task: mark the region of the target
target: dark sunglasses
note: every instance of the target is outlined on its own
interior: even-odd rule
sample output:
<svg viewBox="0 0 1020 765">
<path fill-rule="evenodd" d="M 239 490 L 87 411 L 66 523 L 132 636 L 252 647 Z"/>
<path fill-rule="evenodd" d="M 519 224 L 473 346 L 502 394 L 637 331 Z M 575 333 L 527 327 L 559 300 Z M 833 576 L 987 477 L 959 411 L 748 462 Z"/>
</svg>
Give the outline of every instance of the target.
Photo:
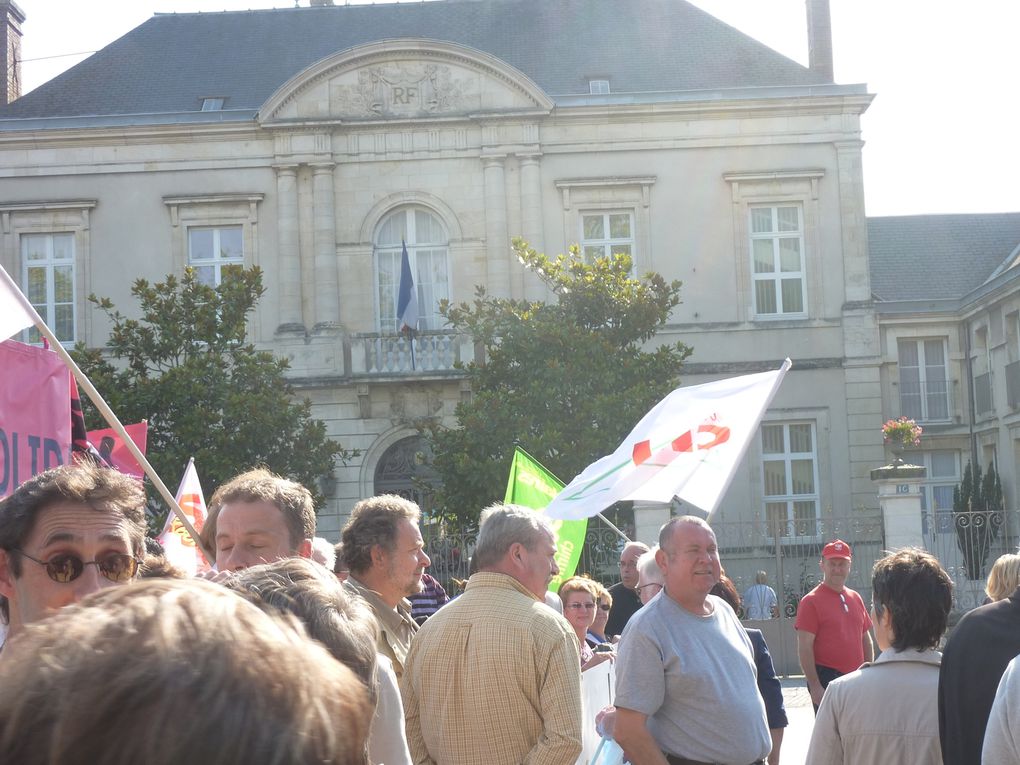
<svg viewBox="0 0 1020 765">
<path fill-rule="evenodd" d="M 125 582 L 131 580 L 136 574 L 139 562 L 128 554 L 112 553 L 93 561 L 84 561 L 78 556 L 64 553 L 55 555 L 47 561 L 37 559 L 20 550 L 16 550 L 24 557 L 36 563 L 44 566 L 50 579 L 59 583 L 69 583 L 80 577 L 86 565 L 96 565 L 100 573 L 107 579 L 114 582 Z"/>
</svg>

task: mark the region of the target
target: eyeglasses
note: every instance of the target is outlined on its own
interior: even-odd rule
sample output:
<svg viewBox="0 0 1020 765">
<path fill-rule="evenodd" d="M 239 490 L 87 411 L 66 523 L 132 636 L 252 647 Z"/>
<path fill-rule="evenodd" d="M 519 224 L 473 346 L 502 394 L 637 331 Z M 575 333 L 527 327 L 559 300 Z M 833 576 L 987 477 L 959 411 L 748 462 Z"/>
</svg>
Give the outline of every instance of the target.
<svg viewBox="0 0 1020 765">
<path fill-rule="evenodd" d="M 849 609 L 847 601 L 842 591 L 839 595 L 844 611 L 847 613 L 849 612 Z"/>
<path fill-rule="evenodd" d="M 567 607 L 576 610 L 593 610 L 596 608 L 596 604 L 592 602 L 580 603 L 574 603 L 567 604 Z"/>
<path fill-rule="evenodd" d="M 598 606 L 599 610 L 608 612 L 611 608 L 612 607 L 608 604 L 604 603 L 599 603 Z"/>
<path fill-rule="evenodd" d="M 58 554 L 46 561 L 37 559 L 21 550 L 15 550 L 26 558 L 46 568 L 46 572 L 50 579 L 59 583 L 69 583 L 80 577 L 86 565 L 96 565 L 100 573 L 107 579 L 113 582 L 127 582 L 135 576 L 139 564 L 138 560 L 128 554 L 112 553 L 92 561 L 83 561 L 80 557 L 70 554 Z"/>
<path fill-rule="evenodd" d="M 643 585 L 638 586 L 636 589 L 640 591 L 648 587 L 657 587 L 661 590 L 664 586 L 662 584 L 655 582 L 657 583 L 647 583 Z"/>
<path fill-rule="evenodd" d="M 636 561 L 622 561 L 622 559 L 619 563 L 619 567 L 622 569 L 636 569 L 637 565 Z"/>
</svg>

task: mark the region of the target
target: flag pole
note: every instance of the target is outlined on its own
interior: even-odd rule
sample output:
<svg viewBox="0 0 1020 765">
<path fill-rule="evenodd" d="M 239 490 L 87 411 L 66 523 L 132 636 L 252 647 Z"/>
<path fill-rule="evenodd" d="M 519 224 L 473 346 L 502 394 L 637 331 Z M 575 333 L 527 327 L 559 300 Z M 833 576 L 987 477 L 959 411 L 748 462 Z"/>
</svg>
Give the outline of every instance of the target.
<svg viewBox="0 0 1020 765">
<path fill-rule="evenodd" d="M 60 357 L 110 426 L 115 430 L 156 488 L 210 563 L 216 560 L 205 547 L 197 531 L 188 519 L 173 496 L 135 443 L 113 411 L 30 303 L 5 270 L 0 269 L 3 279 L 7 281 L 11 292 L 32 319 L 34 325 L 49 342 L 52 348 Z"/>
<path fill-rule="evenodd" d="M 596 515 L 627 543 L 629 543 L 633 541 L 604 515 L 601 511 Z M 522 447 L 517 439 L 515 439 L 514 446 L 532 461 L 542 466 L 542 463 L 529 453 Z"/>
</svg>

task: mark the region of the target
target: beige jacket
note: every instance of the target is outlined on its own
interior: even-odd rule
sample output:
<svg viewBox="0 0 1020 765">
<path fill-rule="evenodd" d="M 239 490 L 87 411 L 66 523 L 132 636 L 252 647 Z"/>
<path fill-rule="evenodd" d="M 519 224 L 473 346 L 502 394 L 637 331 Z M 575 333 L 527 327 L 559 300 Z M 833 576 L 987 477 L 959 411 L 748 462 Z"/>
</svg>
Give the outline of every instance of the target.
<svg viewBox="0 0 1020 765">
<path fill-rule="evenodd" d="M 876 765 L 942 765 L 938 719 L 938 686 L 941 655 L 937 650 L 920 652 L 910 649 L 901 653 L 889 648 L 874 662 L 865 664 L 858 670 L 835 680 L 827 688 L 818 712 L 806 761 L 807 765 L 842 765 L 849 763 Z"/>
</svg>

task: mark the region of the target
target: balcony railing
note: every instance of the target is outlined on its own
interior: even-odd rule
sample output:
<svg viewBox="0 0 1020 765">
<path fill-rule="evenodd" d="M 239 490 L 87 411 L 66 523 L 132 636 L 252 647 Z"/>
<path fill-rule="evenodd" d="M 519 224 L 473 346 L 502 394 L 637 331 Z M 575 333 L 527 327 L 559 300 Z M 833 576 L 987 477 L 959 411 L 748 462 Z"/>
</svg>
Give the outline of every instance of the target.
<svg viewBox="0 0 1020 765">
<path fill-rule="evenodd" d="M 351 372 L 355 375 L 400 375 L 454 372 L 456 362 L 470 362 L 474 357 L 474 346 L 470 337 L 453 332 L 441 331 L 423 331 L 415 334 L 413 344 L 413 363 L 411 340 L 403 335 L 376 333 L 355 334 L 351 336 Z"/>
<path fill-rule="evenodd" d="M 1005 368 L 1005 373 L 1007 402 L 1010 407 L 1020 407 L 1020 360 L 1007 365 Z"/>
<path fill-rule="evenodd" d="M 985 373 L 974 377 L 974 388 L 975 408 L 977 414 L 983 414 L 991 412 L 993 408 L 992 399 L 992 385 L 990 373 Z"/>
</svg>

